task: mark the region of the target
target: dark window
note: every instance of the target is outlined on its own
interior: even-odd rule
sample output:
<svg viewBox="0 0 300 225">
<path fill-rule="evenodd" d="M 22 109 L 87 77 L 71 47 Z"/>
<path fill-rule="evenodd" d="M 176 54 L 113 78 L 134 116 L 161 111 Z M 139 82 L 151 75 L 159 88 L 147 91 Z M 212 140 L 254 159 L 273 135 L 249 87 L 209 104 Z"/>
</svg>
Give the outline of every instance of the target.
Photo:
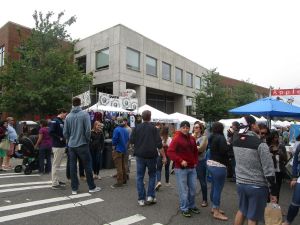
<svg viewBox="0 0 300 225">
<path fill-rule="evenodd" d="M 78 67 L 78 68 L 81 72 L 85 74 L 86 72 L 86 56 L 82 56 L 76 59 Z"/>
</svg>

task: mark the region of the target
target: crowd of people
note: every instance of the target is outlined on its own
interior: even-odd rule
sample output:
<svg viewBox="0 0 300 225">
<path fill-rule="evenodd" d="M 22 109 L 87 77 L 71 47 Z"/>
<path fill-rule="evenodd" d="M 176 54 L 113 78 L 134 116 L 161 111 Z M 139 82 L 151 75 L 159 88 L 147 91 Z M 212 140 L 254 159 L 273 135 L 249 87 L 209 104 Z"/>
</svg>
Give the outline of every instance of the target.
<svg viewBox="0 0 300 225">
<path fill-rule="evenodd" d="M 124 186 L 129 178 L 130 162 L 130 155 L 133 154 L 136 160 L 136 177 L 137 201 L 139 206 L 149 205 L 157 203 L 156 193 L 162 185 L 162 169 L 164 168 L 166 185 L 170 186 L 170 167 L 174 168 L 179 199 L 179 209 L 184 217 L 190 217 L 201 212 L 195 200 L 197 180 L 200 184 L 202 196 L 201 207 L 206 207 L 210 204 L 212 217 L 218 220 L 225 221 L 229 220 L 221 206 L 222 192 L 228 173 L 232 176 L 232 181 L 236 182 L 239 207 L 234 220 L 234 225 L 242 225 L 246 219 L 249 225 L 255 225 L 264 218 L 264 212 L 267 202 L 278 203 L 282 182 L 286 175 L 286 165 L 289 157 L 285 147 L 287 133 L 283 134 L 281 139 L 278 131 L 270 131 L 265 124 L 257 124 L 254 117 L 250 116 L 243 117 L 241 122 L 234 122 L 225 136 L 223 123 L 217 122 L 212 124 L 211 130 L 206 129 L 200 121 L 191 124 L 187 121 L 180 122 L 180 129 L 171 134 L 168 126 L 161 124 L 154 125 L 151 121 L 151 111 L 145 110 L 141 116 L 143 121 L 138 124 L 132 129 L 127 123 L 127 118 L 120 117 L 116 118 L 116 126 L 112 134 L 112 156 L 116 169 L 116 183 L 111 185 L 112 188 L 119 188 Z M 86 180 L 90 193 L 97 192 L 102 188 L 95 186 L 95 179 L 101 180 L 100 172 L 105 138 L 103 132 L 103 124 L 97 120 L 91 124 L 90 115 L 80 107 L 81 99 L 76 97 L 72 100 L 73 108 L 69 113 L 64 109 L 59 109 L 56 117 L 52 121 L 41 120 L 34 147 L 39 153 L 39 173 L 44 174 L 51 173 L 52 189 L 65 189 L 66 184 L 58 171 L 66 152 L 67 160 L 66 177 L 70 179 L 72 194 L 77 195 L 79 183 L 77 171 L 79 166 L 79 176 Z M 13 155 L 18 138 L 13 126 L 14 119 L 9 117 L 0 123 L 0 140 L 8 140 L 9 146 L 7 150 L 0 149 L 0 170 L 12 168 L 10 160 Z M 300 160 L 300 146 L 296 142 L 293 164 L 291 187 L 294 187 L 294 192 L 284 225 L 291 224 L 298 212 L 300 205 L 300 180 L 299 176 Z M 210 203 L 208 199 L 207 180 L 209 176 L 211 184 Z M 146 169 L 149 177 L 147 189 L 144 181 Z M 26 126 L 23 135 L 34 135 Z M 300 144 L 300 136 L 296 139 Z"/>
</svg>

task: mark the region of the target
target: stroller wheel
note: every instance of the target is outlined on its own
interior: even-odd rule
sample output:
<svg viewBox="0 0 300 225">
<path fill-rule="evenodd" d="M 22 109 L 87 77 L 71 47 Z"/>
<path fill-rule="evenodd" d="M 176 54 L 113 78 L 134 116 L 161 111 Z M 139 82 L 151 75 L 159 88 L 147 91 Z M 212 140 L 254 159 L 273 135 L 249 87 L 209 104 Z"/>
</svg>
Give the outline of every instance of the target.
<svg viewBox="0 0 300 225">
<path fill-rule="evenodd" d="M 23 165 L 18 165 L 14 168 L 14 172 L 17 173 L 21 173 L 23 169 L 22 166 Z"/>
<path fill-rule="evenodd" d="M 31 174 L 32 173 L 32 169 L 30 167 L 26 167 L 24 171 L 24 174 L 27 175 Z"/>
</svg>

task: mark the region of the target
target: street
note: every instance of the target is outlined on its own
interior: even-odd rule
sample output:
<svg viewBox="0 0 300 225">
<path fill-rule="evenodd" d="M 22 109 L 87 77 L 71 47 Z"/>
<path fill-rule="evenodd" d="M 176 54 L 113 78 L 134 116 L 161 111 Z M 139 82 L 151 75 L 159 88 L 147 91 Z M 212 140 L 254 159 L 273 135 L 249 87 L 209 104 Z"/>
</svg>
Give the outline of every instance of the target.
<svg viewBox="0 0 300 225">
<path fill-rule="evenodd" d="M 143 225 L 190 225 L 197 224 L 206 225 L 233 224 L 233 220 L 237 209 L 237 196 L 234 183 L 226 182 L 222 197 L 221 207 L 229 217 L 229 221 L 225 222 L 214 220 L 210 213 L 210 207 L 200 208 L 201 201 L 200 186 L 198 181 L 197 188 L 197 195 L 196 202 L 202 213 L 197 215 L 193 214 L 192 218 L 186 218 L 181 215 L 178 210 L 178 198 L 175 183 L 175 176 L 171 174 L 170 181 L 172 185 L 168 187 L 164 185 L 164 176 L 162 176 L 162 186 L 157 195 L 157 204 L 141 207 L 137 203 L 137 194 L 135 186 L 135 161 L 132 162 L 129 184 L 119 189 L 112 189 L 110 186 L 115 183 L 115 179 L 111 176 L 116 173 L 114 169 L 104 170 L 100 171 L 103 180 L 97 180 L 95 183 L 103 189 L 99 192 L 95 193 L 88 193 L 88 188 L 86 182 L 81 180 L 78 195 L 71 195 L 70 183 L 65 190 L 51 190 L 50 175 L 39 175 L 35 170 L 31 175 L 17 174 L 12 171 L 0 172 L 0 224 L 13 225 L 25 224 L 30 225 L 101 225 L 105 224 L 118 225 L 136 224 Z M 286 213 L 291 199 L 292 191 L 285 181 L 282 188 L 280 200 L 280 204 Z M 65 162 L 60 172 L 65 179 Z M 300 224 L 300 218 L 299 214 L 293 224 Z M 14 164 L 18 163 L 15 158 Z M 147 183 L 147 175 L 145 180 Z"/>
</svg>

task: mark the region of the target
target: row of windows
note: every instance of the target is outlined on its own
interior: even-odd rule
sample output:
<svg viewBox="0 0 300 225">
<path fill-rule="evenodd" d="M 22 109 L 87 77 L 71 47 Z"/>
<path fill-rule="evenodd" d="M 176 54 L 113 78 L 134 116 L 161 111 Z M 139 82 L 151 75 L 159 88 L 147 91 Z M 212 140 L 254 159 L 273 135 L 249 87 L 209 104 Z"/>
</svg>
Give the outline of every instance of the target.
<svg viewBox="0 0 300 225">
<path fill-rule="evenodd" d="M 5 50 L 5 46 L 1 46 L 3 47 L 0 47 L 0 67 L 4 65 Z"/>
<path fill-rule="evenodd" d="M 140 52 L 130 48 L 126 48 L 126 67 L 131 70 L 140 71 Z M 96 70 L 109 69 L 109 48 L 106 48 L 96 52 Z M 146 55 L 146 74 L 153 76 L 158 76 L 157 70 L 157 66 L 158 62 L 156 58 Z M 171 81 L 171 69 L 172 67 L 169 63 L 162 61 L 162 79 L 166 80 Z M 183 84 L 183 71 L 181 68 L 175 67 L 175 83 L 179 84 Z M 186 72 L 185 81 L 187 87 L 193 88 L 193 74 L 189 72 Z M 195 75 L 195 89 L 200 90 L 201 86 L 201 78 Z"/>
</svg>

